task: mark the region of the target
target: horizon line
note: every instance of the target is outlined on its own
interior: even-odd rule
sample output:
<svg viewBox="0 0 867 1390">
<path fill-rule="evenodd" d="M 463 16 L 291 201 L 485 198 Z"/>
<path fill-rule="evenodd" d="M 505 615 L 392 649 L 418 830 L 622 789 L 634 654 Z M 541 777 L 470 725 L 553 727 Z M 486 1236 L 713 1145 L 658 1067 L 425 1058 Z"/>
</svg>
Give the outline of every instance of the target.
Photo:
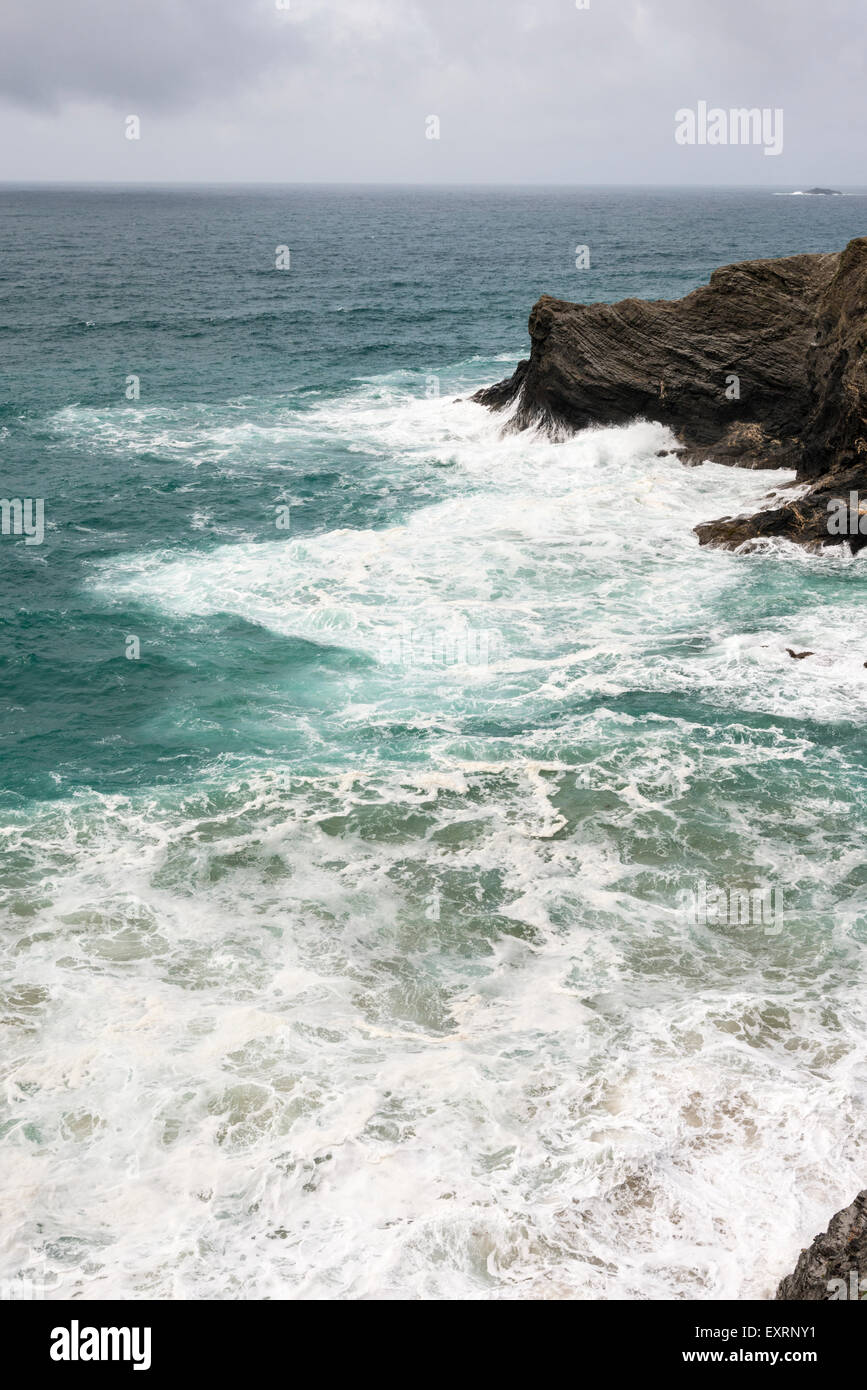
<svg viewBox="0 0 867 1390">
<path fill-rule="evenodd" d="M 284 180 L 200 179 L 143 179 L 131 180 L 109 179 L 52 179 L 0 178 L 0 188 L 311 188 L 396 188 L 419 189 L 483 188 L 547 189 L 552 188 L 575 189 L 623 189 L 697 191 L 720 190 L 757 191 L 776 191 L 790 188 L 790 183 L 639 183 L 624 181 L 611 183 L 554 181 L 531 181 L 509 182 L 463 180 L 445 181 L 377 180 L 306 180 L 288 181 Z M 844 184 L 841 189 L 867 192 L 867 184 Z"/>
</svg>

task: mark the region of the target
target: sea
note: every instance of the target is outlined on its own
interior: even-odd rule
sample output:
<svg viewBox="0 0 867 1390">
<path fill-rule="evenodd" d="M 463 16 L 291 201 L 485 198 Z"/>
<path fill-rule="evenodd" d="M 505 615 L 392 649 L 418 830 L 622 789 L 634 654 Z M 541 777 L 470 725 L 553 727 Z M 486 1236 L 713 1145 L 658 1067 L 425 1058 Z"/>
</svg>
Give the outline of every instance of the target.
<svg viewBox="0 0 867 1390">
<path fill-rule="evenodd" d="M 527 314 L 540 293 L 581 301 L 680 297 L 735 260 L 837 250 L 867 230 L 867 196 L 780 198 L 778 190 L 495 187 L 0 187 L 0 684 L 0 1074 L 0 1296 L 53 1299 L 595 1300 L 768 1298 L 817 1231 L 864 1186 L 867 1163 L 867 746 L 865 559 L 774 542 L 747 556 L 698 546 L 697 523 L 757 507 L 793 475 L 678 463 L 665 428 L 643 420 L 557 440 L 509 424 L 469 399 L 528 355 Z"/>
</svg>

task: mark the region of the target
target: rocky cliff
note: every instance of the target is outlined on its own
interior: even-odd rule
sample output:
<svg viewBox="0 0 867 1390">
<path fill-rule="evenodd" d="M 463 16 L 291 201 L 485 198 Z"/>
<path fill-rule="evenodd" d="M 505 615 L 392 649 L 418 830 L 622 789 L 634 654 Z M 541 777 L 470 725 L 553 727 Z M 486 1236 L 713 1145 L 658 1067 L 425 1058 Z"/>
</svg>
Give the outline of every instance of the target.
<svg viewBox="0 0 867 1390">
<path fill-rule="evenodd" d="M 474 399 L 496 410 L 511 408 L 510 427 L 518 429 L 540 424 L 554 432 L 569 432 L 591 425 L 618 425 L 642 417 L 660 422 L 674 430 L 684 462 L 718 461 L 753 468 L 791 468 L 808 489 L 753 516 L 712 520 L 696 528 L 701 542 L 733 547 L 774 535 L 811 545 L 848 542 L 857 551 L 867 540 L 867 240 L 859 237 L 839 253 L 746 262 L 716 270 L 707 285 L 677 301 L 624 300 L 618 303 L 582 305 L 542 296 L 530 314 L 531 353 L 508 380 L 478 392 Z M 849 502 L 852 491 L 864 494 L 865 534 L 850 527 L 829 531 L 829 502 Z"/>
<path fill-rule="evenodd" d="M 782 1281 L 776 1295 L 777 1300 L 833 1301 L 867 1298 L 867 1189 L 864 1189 L 850 1206 L 837 1214 L 832 1220 L 826 1232 L 816 1237 L 811 1246 L 802 1251 L 794 1272 Z"/>
</svg>

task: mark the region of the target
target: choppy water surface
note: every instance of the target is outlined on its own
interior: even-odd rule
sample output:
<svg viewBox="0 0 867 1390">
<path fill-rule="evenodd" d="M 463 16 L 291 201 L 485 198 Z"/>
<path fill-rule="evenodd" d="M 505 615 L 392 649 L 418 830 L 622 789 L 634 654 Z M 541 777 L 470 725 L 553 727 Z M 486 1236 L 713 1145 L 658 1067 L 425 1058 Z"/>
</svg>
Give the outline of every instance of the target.
<svg viewBox="0 0 867 1390">
<path fill-rule="evenodd" d="M 45 543 L 2 536 L 3 961 L 0 1278 L 44 1281 L 50 1297 L 767 1297 L 806 1241 L 863 1185 L 867 1038 L 863 869 L 867 631 L 861 561 L 777 547 L 747 558 L 697 548 L 694 524 L 753 505 L 790 476 L 678 464 L 657 425 L 589 431 L 565 443 L 502 433 L 502 421 L 466 399 L 525 354 L 524 318 L 541 290 L 579 299 L 684 293 L 720 263 L 751 255 L 834 249 L 859 232 L 864 199 L 786 200 L 758 194 L 293 191 L 282 193 L 14 193 L 1 195 L 11 249 L 0 280 L 4 494 L 46 497 Z M 783 929 L 697 921 L 690 897 L 699 884 L 782 891 Z M 574 243 L 591 243 L 594 271 L 572 270 Z M 272 269 L 278 243 L 292 243 L 292 272 Z M 124 399 L 127 374 L 141 376 L 141 399 Z"/>
</svg>

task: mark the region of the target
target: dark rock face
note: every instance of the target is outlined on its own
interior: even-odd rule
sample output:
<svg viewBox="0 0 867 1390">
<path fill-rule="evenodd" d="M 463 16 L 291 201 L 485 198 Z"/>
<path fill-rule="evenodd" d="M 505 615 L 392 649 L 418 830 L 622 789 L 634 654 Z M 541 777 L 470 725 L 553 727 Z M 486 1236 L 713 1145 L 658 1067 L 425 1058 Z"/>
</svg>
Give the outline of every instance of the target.
<svg viewBox="0 0 867 1390">
<path fill-rule="evenodd" d="M 531 354 L 508 380 L 477 392 L 474 399 L 494 409 L 512 408 L 511 429 L 540 425 L 558 433 L 646 418 L 669 426 L 677 436 L 684 462 L 716 461 L 754 468 L 792 468 L 810 491 L 752 517 L 726 518 L 697 527 L 700 540 L 733 548 L 765 536 L 782 536 L 805 544 L 851 543 L 854 550 L 867 543 L 867 505 L 864 536 L 829 533 L 828 501 L 848 501 L 851 491 L 867 493 L 867 238 L 858 238 L 840 253 L 747 262 L 716 270 L 707 285 L 678 301 L 625 300 L 615 304 L 579 305 L 542 296 L 530 314 Z"/>
<path fill-rule="evenodd" d="M 794 1272 L 780 1283 L 776 1296 L 777 1300 L 828 1301 L 862 1296 L 867 1298 L 867 1189 L 864 1189 L 850 1206 L 835 1216 L 824 1234 L 817 1236 L 810 1247 L 802 1252 Z"/>
</svg>

